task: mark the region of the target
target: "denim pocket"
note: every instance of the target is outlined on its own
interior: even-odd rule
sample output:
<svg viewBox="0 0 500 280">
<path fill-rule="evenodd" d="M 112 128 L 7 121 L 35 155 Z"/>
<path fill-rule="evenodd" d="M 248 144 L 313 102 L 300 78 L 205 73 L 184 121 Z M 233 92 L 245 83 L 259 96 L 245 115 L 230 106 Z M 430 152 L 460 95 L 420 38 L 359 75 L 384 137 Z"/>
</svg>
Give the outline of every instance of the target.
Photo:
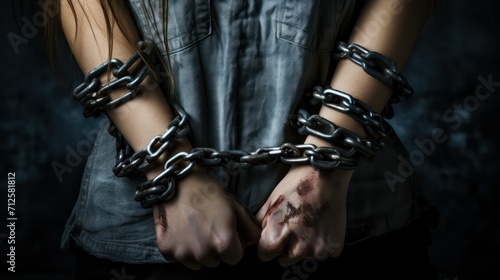
<svg viewBox="0 0 500 280">
<path fill-rule="evenodd" d="M 171 53 L 179 52 L 188 48 L 194 45 L 211 34 L 211 23 L 210 0 L 180 0 L 176 1 L 168 1 L 168 25 L 167 32 L 169 51 Z"/>
<path fill-rule="evenodd" d="M 289 43 L 308 49 L 322 51 L 332 51 L 335 40 L 341 20 L 344 3 L 346 1 L 318 0 L 319 1 L 307 0 L 286 0 L 281 6 L 278 13 L 276 34 L 278 38 Z"/>
</svg>

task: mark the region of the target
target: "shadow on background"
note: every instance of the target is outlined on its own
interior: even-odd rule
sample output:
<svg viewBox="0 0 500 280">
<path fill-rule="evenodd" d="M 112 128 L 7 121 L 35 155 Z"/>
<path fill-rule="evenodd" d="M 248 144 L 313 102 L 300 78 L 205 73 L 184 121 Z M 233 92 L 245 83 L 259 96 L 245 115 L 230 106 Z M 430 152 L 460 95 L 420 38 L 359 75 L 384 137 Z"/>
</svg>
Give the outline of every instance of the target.
<svg viewBox="0 0 500 280">
<path fill-rule="evenodd" d="M 499 1 L 460 1 L 449 1 L 447 8 L 437 14 L 425 28 L 405 72 L 416 93 L 410 101 L 405 100 L 396 106 L 396 117 L 391 122 L 414 157 L 415 166 L 423 181 L 424 189 L 432 203 L 440 210 L 444 220 L 444 227 L 434 232 L 434 240 L 430 250 L 431 261 L 443 279 L 486 279 L 485 273 L 489 271 L 498 274 L 500 233 L 499 191 L 496 180 L 500 171 L 498 162 L 499 124 L 498 117 L 500 81 L 499 57 L 500 41 L 498 34 L 500 23 L 491 12 L 500 10 Z M 98 120 L 83 118 L 79 104 L 71 98 L 71 80 L 80 74 L 68 52 L 61 53 L 61 81 L 57 80 L 51 71 L 41 41 L 40 31 L 15 48 L 10 42 L 7 34 L 14 33 L 23 36 L 14 19 L 9 1 L 3 1 L 1 10 L 2 62 L 0 79 L 2 87 L 2 100 L 0 104 L 1 128 L 1 175 L 7 177 L 7 172 L 16 172 L 16 274 L 14 279 L 71 279 L 74 260 L 70 252 L 59 248 L 61 233 L 78 194 L 80 179 L 92 139 L 92 131 L 97 125 Z M 1 258 L 5 264 L 8 252 L 8 229 L 2 225 L 0 229 Z M 0 221 L 6 221 L 7 187 L 1 189 L 1 201 Z M 428 144 L 437 128 L 447 139 L 441 143 Z M 54 165 L 65 171 L 54 172 Z M 479 84 L 483 88 L 477 93 Z"/>
</svg>

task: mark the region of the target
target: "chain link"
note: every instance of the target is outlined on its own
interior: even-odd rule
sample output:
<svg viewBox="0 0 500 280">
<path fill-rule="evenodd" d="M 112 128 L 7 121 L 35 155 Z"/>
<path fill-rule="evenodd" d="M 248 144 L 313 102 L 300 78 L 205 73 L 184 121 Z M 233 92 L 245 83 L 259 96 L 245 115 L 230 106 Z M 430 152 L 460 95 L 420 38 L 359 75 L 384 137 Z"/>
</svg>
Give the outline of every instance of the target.
<svg viewBox="0 0 500 280">
<path fill-rule="evenodd" d="M 297 122 L 299 134 L 304 135 L 310 134 L 328 141 L 339 148 L 343 155 L 347 157 L 357 157 L 359 152 L 368 158 L 372 158 L 376 156 L 376 151 L 383 149 L 383 144 L 379 141 L 375 142 L 372 140 L 367 138 L 363 139 L 351 131 L 341 127 L 339 127 L 330 121 L 318 115 L 311 115 L 305 110 L 301 109 L 298 113 Z"/>
<path fill-rule="evenodd" d="M 394 115 L 392 104 L 399 102 L 400 97 L 410 98 L 414 93 L 413 89 L 405 78 L 398 71 L 395 63 L 378 52 L 370 51 L 357 44 L 347 44 L 343 42 L 338 42 L 338 48 L 339 52 L 335 56 L 336 59 L 348 59 L 360 66 L 366 73 L 379 80 L 394 90 L 394 92 L 383 112 L 386 118 L 392 118 Z"/>
<path fill-rule="evenodd" d="M 394 89 L 395 93 L 382 114 L 375 113 L 367 105 L 344 92 L 329 88 L 316 87 L 313 93 L 314 99 L 320 101 L 323 105 L 348 115 L 363 125 L 368 138 L 361 138 L 356 134 L 335 124 L 316 114 L 311 115 L 305 110 L 299 110 L 294 123 L 301 135 L 310 134 L 330 141 L 334 147 L 318 147 L 312 144 L 296 144 L 286 143 L 279 146 L 259 148 L 252 152 L 237 150 L 227 150 L 221 151 L 206 147 L 197 147 L 188 152 L 180 152 L 168 159 L 164 165 L 164 171 L 153 179 L 140 184 L 137 188 L 134 199 L 146 208 L 156 203 L 167 200 L 175 195 L 177 180 L 187 175 L 197 164 L 207 166 L 222 166 L 228 168 L 247 168 L 253 166 L 274 164 L 278 162 L 286 164 L 301 164 L 308 163 L 318 169 L 355 169 L 359 156 L 374 157 L 377 151 L 384 148 L 383 140 L 391 128 L 383 118 L 391 118 L 393 114 L 391 103 L 397 102 L 400 96 L 408 98 L 413 94 L 413 90 L 405 79 L 398 73 L 394 63 L 378 53 L 369 51 L 356 44 L 347 45 L 340 41 L 338 48 L 340 52 L 334 57 L 349 59 L 360 66 L 369 74 Z M 84 117 L 98 116 L 104 111 L 118 106 L 130 100 L 140 93 L 140 84 L 151 73 L 157 81 L 156 73 L 149 66 L 158 62 L 159 57 L 152 41 L 139 42 L 137 47 L 139 51 L 124 63 L 117 59 L 113 59 L 100 65 L 86 75 L 82 84 L 75 89 L 73 95 L 84 107 Z M 146 147 L 135 153 L 115 125 L 111 122 L 108 131 L 116 140 L 116 161 L 113 171 L 116 176 L 123 176 L 136 172 L 144 172 L 155 166 L 159 157 L 170 149 L 174 141 L 189 134 L 188 115 L 179 105 L 173 105 L 176 116 L 168 126 L 164 134 L 155 136 Z M 130 92 L 112 101 L 108 93 L 116 88 L 127 88 Z M 109 69 L 115 78 L 102 86 L 98 78 Z M 139 61 L 138 67 L 131 68 Z"/>
<path fill-rule="evenodd" d="M 313 97 L 321 101 L 323 105 L 349 116 L 365 127 L 368 137 L 374 137 L 378 136 L 384 138 L 386 137 L 390 126 L 384 118 L 383 115 L 375 112 L 367 105 L 361 101 L 342 91 L 328 87 L 323 88 L 319 86 L 314 87 Z"/>
<path fill-rule="evenodd" d="M 167 161 L 164 166 L 164 171 L 153 179 L 145 182 L 139 185 L 136 191 L 135 200 L 141 203 L 143 207 L 147 208 L 155 203 L 166 200 L 174 195 L 176 188 L 176 180 L 185 176 L 194 168 L 195 164 L 210 166 L 218 165 L 227 166 L 234 164 L 241 168 L 260 165 L 266 165 L 280 161 L 281 162 L 287 164 L 309 163 L 316 168 L 325 169 L 332 169 L 336 168 L 347 169 L 354 169 L 356 166 L 356 160 L 351 157 L 346 156 L 336 148 L 330 147 L 318 147 L 312 144 L 303 144 L 295 145 L 290 143 L 286 143 L 280 146 L 260 148 L 253 152 L 247 152 L 239 150 L 219 151 L 212 148 L 195 148 L 190 152 L 181 152 L 176 154 Z"/>
<path fill-rule="evenodd" d="M 286 143 L 280 146 L 259 148 L 253 152 L 238 150 L 227 150 L 221 151 L 206 147 L 198 147 L 188 152 L 181 152 L 170 158 L 164 165 L 164 171 L 153 179 L 140 184 L 136 191 L 135 200 L 140 201 L 142 206 L 146 208 L 158 202 L 167 200 L 175 194 L 177 180 L 185 176 L 194 168 L 195 164 L 207 166 L 221 166 L 227 168 L 247 168 L 252 166 L 273 164 L 279 162 L 287 164 L 301 164 L 308 163 L 318 169 L 355 169 L 359 156 L 363 155 L 368 158 L 373 158 L 377 151 L 384 148 L 384 143 L 380 140 L 385 137 L 389 126 L 381 116 L 373 112 L 367 105 L 345 93 L 328 88 L 316 87 L 313 96 L 327 106 L 352 116 L 367 128 L 369 138 L 364 139 L 349 130 L 339 127 L 318 115 L 310 115 L 306 110 L 299 110 L 296 119 L 296 124 L 300 134 L 312 134 L 332 142 L 335 147 L 318 147 L 312 144 L 303 144 L 297 145 Z M 167 151 L 173 139 L 184 137 L 188 132 L 187 120 L 188 116 L 179 105 L 175 111 L 179 114 L 169 125 L 165 134 L 154 137 L 147 147 L 116 164 L 115 172 L 116 176 L 123 176 L 135 170 L 144 171 L 157 160 L 160 155 Z M 122 146 L 119 150 L 124 154 L 127 146 Z"/>
<path fill-rule="evenodd" d="M 103 111 L 115 108 L 123 104 L 138 95 L 141 91 L 139 86 L 148 75 L 152 75 L 157 81 L 156 73 L 151 66 L 159 62 L 159 57 L 153 42 L 149 41 L 140 41 L 137 45 L 138 52 L 131 56 L 125 63 L 115 58 L 103 63 L 86 74 L 83 80 L 83 83 L 76 87 L 73 93 L 73 97 L 83 105 L 84 109 L 83 113 L 85 117 L 98 117 Z M 112 100 L 109 94 L 110 91 L 119 88 L 127 88 L 129 92 L 119 97 Z M 109 68 L 114 78 L 107 83 L 101 84 L 100 77 L 107 72 Z M 133 67 L 138 61 L 140 63 L 135 67 Z"/>
<path fill-rule="evenodd" d="M 117 148 L 117 156 L 115 165 L 113 171 L 116 176 L 124 176 L 136 171 L 146 171 L 155 166 L 155 161 L 172 146 L 172 142 L 185 136 L 189 133 L 189 128 L 188 123 L 189 117 L 182 107 L 178 106 L 174 106 L 175 110 L 178 114 L 169 124 L 164 134 L 155 136 L 146 147 L 133 154 L 132 149 L 121 134 L 120 134 L 112 122 L 110 125 L 110 129 L 114 132 L 113 136 L 116 138 Z"/>
</svg>

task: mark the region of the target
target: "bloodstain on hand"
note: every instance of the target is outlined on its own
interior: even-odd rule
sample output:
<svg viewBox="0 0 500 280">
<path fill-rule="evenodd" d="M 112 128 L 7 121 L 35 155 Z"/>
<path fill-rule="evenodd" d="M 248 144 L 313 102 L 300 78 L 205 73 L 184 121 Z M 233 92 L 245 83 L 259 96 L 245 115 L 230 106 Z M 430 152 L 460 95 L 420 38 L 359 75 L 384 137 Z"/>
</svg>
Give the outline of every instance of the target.
<svg viewBox="0 0 500 280">
<path fill-rule="evenodd" d="M 302 209 L 301 207 L 297 208 L 292 204 L 289 202 L 287 202 L 287 212 L 284 218 L 283 222 L 279 223 L 281 224 L 285 224 L 284 223 L 288 224 L 290 219 L 295 217 L 302 213 Z"/>
<path fill-rule="evenodd" d="M 295 207 L 294 205 L 287 201 L 287 212 L 285 215 L 284 220 L 280 223 L 281 225 L 286 224 L 288 225 L 290 220 L 296 217 L 301 217 L 301 223 L 306 227 L 311 227 L 316 226 L 319 222 L 322 216 L 324 216 L 326 212 L 330 209 L 328 203 L 325 203 L 318 209 L 314 207 L 309 203 L 305 203 L 299 206 L 300 207 Z"/>
<path fill-rule="evenodd" d="M 299 185 L 296 190 L 297 194 L 301 197 L 305 196 L 313 190 L 313 185 L 311 180 L 305 179 L 300 182 Z"/>
<path fill-rule="evenodd" d="M 319 173 L 317 172 L 314 173 L 310 173 L 306 175 L 306 177 L 301 180 L 300 181 L 295 191 L 300 196 L 298 197 L 303 197 L 309 194 L 314 188 L 314 187 L 317 183 Z"/>
<path fill-rule="evenodd" d="M 284 199 L 284 195 L 280 195 L 272 205 L 271 205 L 266 213 L 266 215 L 268 215 L 270 214 L 278 208 L 279 208 L 282 203 L 283 203 Z"/>
</svg>

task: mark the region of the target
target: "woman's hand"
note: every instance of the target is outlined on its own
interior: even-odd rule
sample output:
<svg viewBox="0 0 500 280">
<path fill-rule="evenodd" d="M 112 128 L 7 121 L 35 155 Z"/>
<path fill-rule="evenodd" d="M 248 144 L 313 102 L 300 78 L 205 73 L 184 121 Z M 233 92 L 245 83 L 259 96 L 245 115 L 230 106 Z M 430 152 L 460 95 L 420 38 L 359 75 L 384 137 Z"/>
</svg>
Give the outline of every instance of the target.
<svg viewBox="0 0 500 280">
<path fill-rule="evenodd" d="M 308 165 L 306 166 L 296 166 L 292 168 L 276 187 L 264 205 L 257 214 L 257 219 L 261 224 L 263 230 L 258 245 L 258 253 L 261 260 L 268 261 L 276 257 L 281 265 L 289 266 L 307 257 L 312 257 L 320 259 L 327 257 L 336 257 L 341 253 L 344 243 L 346 223 L 346 195 L 352 171 L 338 170 L 325 170 L 319 171 Z"/>
<path fill-rule="evenodd" d="M 195 271 L 203 266 L 216 267 L 221 261 L 231 264 L 236 264 L 242 258 L 245 247 L 257 241 L 260 234 L 260 228 L 255 219 L 246 209 L 246 208 L 228 193 L 212 178 L 203 170 L 195 169 L 190 175 L 179 181 L 175 199 L 153 206 L 154 217 L 158 248 L 167 261 L 176 261 Z"/>
</svg>

